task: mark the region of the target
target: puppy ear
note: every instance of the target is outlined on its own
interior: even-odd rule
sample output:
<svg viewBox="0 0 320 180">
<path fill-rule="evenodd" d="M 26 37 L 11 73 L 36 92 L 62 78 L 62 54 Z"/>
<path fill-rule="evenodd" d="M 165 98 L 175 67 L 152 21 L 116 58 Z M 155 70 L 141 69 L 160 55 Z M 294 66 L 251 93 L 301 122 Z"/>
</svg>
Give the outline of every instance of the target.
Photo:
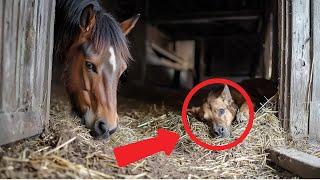
<svg viewBox="0 0 320 180">
<path fill-rule="evenodd" d="M 225 101 L 229 102 L 233 102 L 233 99 L 229 88 L 228 85 L 225 85 L 223 91 L 222 90 L 221 96 Z"/>
</svg>

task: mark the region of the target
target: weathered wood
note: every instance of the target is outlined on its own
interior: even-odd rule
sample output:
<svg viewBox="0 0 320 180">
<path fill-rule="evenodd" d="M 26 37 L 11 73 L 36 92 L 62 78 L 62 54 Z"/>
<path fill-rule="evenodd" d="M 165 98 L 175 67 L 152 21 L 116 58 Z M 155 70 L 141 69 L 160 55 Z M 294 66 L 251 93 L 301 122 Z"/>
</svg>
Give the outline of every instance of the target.
<svg viewBox="0 0 320 180">
<path fill-rule="evenodd" d="M 188 68 L 189 69 L 193 70 L 194 69 L 195 53 L 195 41 L 191 40 L 186 40 L 188 41 L 176 41 L 175 44 L 175 54 L 179 57 L 180 57 L 185 61 L 184 63 Z"/>
<path fill-rule="evenodd" d="M 291 29 L 292 33 L 292 47 L 291 51 L 292 55 L 291 64 L 290 97 L 290 131 L 293 137 L 299 137 L 308 135 L 309 99 L 309 94 L 310 68 L 310 4 L 310 0 L 293 0 L 291 5 L 292 9 L 292 25 Z"/>
<path fill-rule="evenodd" d="M 320 178 L 320 159 L 315 156 L 310 155 L 296 150 L 294 149 L 289 149 L 282 147 L 280 148 L 275 148 L 267 150 L 268 154 L 269 152 L 268 159 L 269 159 L 277 165 L 303 178 Z"/>
<path fill-rule="evenodd" d="M 282 121 L 283 123 L 283 127 L 287 130 L 289 130 L 289 109 L 290 105 L 289 101 L 290 97 L 289 95 L 290 89 L 288 88 L 290 84 L 289 83 L 290 76 L 289 71 L 289 67 L 291 67 L 289 59 L 289 39 L 290 41 L 289 34 L 289 5 L 288 1 L 284 0 L 279 0 L 278 3 L 279 27 L 279 31 L 280 53 L 280 57 L 279 76 L 280 74 L 279 81 L 279 117 Z"/>
<path fill-rule="evenodd" d="M 50 1 L 32 0 L 4 0 L 0 2 L 0 18 L 0 39 L 0 53 L 3 52 L 0 56 L 0 122 L 0 144 L 12 142 L 16 140 L 34 135 L 42 131 L 43 125 L 48 118 L 50 93 L 51 75 L 52 50 L 53 46 L 53 32 L 55 0 Z M 21 125 L 25 125 L 24 129 Z"/>
<path fill-rule="evenodd" d="M 265 33 L 264 46 L 263 45 L 264 51 L 264 59 L 263 57 L 264 63 L 264 76 L 266 79 L 270 79 L 272 75 L 272 64 L 274 63 L 273 60 L 273 22 L 273 14 L 271 11 L 267 16 L 267 20 Z"/>
<path fill-rule="evenodd" d="M 242 11 L 217 11 L 204 13 L 202 12 L 200 13 L 190 12 L 187 14 L 179 14 L 176 16 L 171 14 L 171 16 L 154 17 L 151 22 L 153 23 L 151 24 L 176 24 L 174 25 L 181 24 L 202 24 L 202 23 L 206 24 L 218 21 L 231 21 L 252 20 L 257 20 L 262 14 L 262 12 L 258 10 L 259 11 L 253 10 L 249 11 L 245 10 L 240 10 Z"/>
<path fill-rule="evenodd" d="M 311 90 L 310 114 L 309 125 L 309 133 L 311 138 L 315 139 L 320 140 L 320 129 L 319 131 L 320 125 L 320 20 L 319 22 L 320 14 L 320 1 L 318 0 L 312 0 L 311 6 L 312 8 L 312 24 L 313 30 L 312 28 L 313 46 L 312 55 L 313 57 L 311 65 L 311 70 L 312 82 L 310 85 L 312 89 Z"/>
<path fill-rule="evenodd" d="M 1 113 L 0 116 L 0 124 L 1 130 L 0 135 L 0 145 L 10 143 L 21 138 L 30 137 L 35 135 L 41 133 L 41 132 L 43 128 L 43 124 L 42 123 L 44 118 L 45 112 L 19 112 L 15 113 Z"/>
<path fill-rule="evenodd" d="M 281 0 L 284 19 L 282 19 L 282 28 L 284 28 L 281 33 L 282 40 L 281 51 L 281 70 L 280 93 L 280 114 L 283 119 L 286 126 L 288 126 L 291 134 L 294 138 L 304 137 L 308 135 L 308 126 L 310 94 L 309 87 L 311 81 L 310 76 L 311 58 L 310 54 L 311 40 L 310 42 L 311 36 L 310 32 L 311 28 L 310 23 L 310 0 L 299 0 L 287 1 Z"/>
<path fill-rule="evenodd" d="M 209 24 L 218 21 L 234 21 L 253 20 L 257 20 L 259 17 L 259 15 L 252 15 L 248 16 L 227 16 L 215 17 L 199 18 L 195 18 L 176 20 L 171 19 L 169 20 L 160 20 L 152 21 L 152 23 L 157 24 L 195 24 Z"/>
<path fill-rule="evenodd" d="M 179 57 L 178 56 L 173 53 L 175 52 L 170 52 L 167 50 L 161 47 L 154 43 L 151 43 L 151 45 L 152 49 L 156 51 L 166 57 L 166 58 L 171 59 L 171 60 L 176 62 L 177 63 L 184 64 L 185 62 L 185 60 L 183 58 Z"/>
</svg>

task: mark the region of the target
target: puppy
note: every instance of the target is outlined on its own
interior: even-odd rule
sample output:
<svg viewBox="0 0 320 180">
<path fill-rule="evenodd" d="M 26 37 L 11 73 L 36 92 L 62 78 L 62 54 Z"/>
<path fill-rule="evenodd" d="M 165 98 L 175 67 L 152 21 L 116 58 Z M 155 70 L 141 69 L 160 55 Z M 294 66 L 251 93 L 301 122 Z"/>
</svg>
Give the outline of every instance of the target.
<svg viewBox="0 0 320 180">
<path fill-rule="evenodd" d="M 247 121 L 249 117 L 249 110 L 248 105 L 245 101 L 244 97 L 236 90 L 225 85 L 222 91 L 217 93 L 211 92 L 209 94 L 203 103 L 200 107 L 193 107 L 187 111 L 199 120 L 207 124 L 210 128 L 210 132 L 212 136 L 229 137 L 231 134 L 231 125 L 235 120 L 239 123 Z M 239 83 L 248 93 L 253 103 L 255 108 L 259 108 L 259 106 L 277 93 L 277 88 L 276 84 L 269 80 L 263 79 L 252 79 L 250 80 L 246 80 Z"/>
</svg>

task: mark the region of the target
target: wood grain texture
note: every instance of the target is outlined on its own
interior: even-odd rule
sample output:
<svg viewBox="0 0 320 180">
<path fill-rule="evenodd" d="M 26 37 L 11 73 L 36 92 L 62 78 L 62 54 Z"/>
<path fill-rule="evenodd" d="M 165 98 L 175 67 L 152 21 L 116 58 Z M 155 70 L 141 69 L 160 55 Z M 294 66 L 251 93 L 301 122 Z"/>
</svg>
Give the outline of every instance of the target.
<svg viewBox="0 0 320 180">
<path fill-rule="evenodd" d="M 278 147 L 280 148 L 275 148 L 267 150 L 268 155 L 268 159 L 275 163 L 277 165 L 303 178 L 320 178 L 320 159 L 316 157 L 294 149 L 288 149 L 284 147 Z"/>
<path fill-rule="evenodd" d="M 314 140 L 320 140 L 320 60 L 320 1 L 316 0 L 293 0 L 293 1 L 279 0 L 279 13 L 280 47 L 281 51 L 280 56 L 280 82 L 279 113 L 281 120 L 283 120 L 284 127 L 289 130 L 292 137 L 297 139 L 298 138 L 307 136 Z"/>
<path fill-rule="evenodd" d="M 43 125 L 48 119 L 50 93 L 53 38 L 54 12 L 55 0 L 46 1 L 38 0 L 2 0 L 0 4 L 0 70 L 0 144 L 8 143 L 23 138 L 37 134 L 43 130 Z M 21 129 L 22 124 L 26 126 Z"/>
<path fill-rule="evenodd" d="M 310 70 L 311 61 L 310 54 L 310 37 L 311 39 L 310 30 L 310 0 L 293 0 L 291 5 L 292 9 L 292 53 L 291 71 L 290 90 L 291 88 L 290 97 L 290 130 L 291 134 L 295 137 L 304 136 L 308 136 L 308 129 L 309 107 L 309 92 Z"/>
<path fill-rule="evenodd" d="M 320 20 L 319 22 L 320 16 L 320 1 L 318 0 L 312 0 L 311 6 L 312 8 L 312 25 L 313 29 L 312 32 L 313 42 L 312 57 L 313 55 L 311 67 L 312 83 L 310 84 L 311 88 L 311 97 L 310 108 L 309 129 L 309 133 L 311 138 L 316 140 L 320 140 L 320 132 L 319 127 L 320 129 Z"/>
<path fill-rule="evenodd" d="M 289 111 L 290 105 L 289 101 L 290 97 L 289 92 L 289 82 L 290 78 L 289 69 L 291 67 L 290 63 L 290 59 L 291 57 L 289 53 L 289 43 L 291 43 L 289 36 L 289 22 L 290 18 L 289 7 L 289 2 L 285 0 L 279 0 L 278 2 L 279 10 L 278 15 L 279 13 L 279 30 L 280 52 L 280 65 L 279 69 L 280 73 L 279 82 L 279 115 L 280 121 L 281 119 L 283 123 L 283 127 L 287 130 L 289 130 Z"/>
</svg>

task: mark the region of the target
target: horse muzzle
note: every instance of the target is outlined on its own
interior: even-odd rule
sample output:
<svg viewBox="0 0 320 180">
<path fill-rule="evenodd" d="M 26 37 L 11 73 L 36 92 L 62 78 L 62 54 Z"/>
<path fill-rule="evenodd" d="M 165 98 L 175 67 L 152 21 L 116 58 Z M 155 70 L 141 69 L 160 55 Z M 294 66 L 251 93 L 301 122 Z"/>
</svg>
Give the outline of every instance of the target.
<svg viewBox="0 0 320 180">
<path fill-rule="evenodd" d="M 107 139 L 110 136 L 115 132 L 117 128 L 111 129 L 111 131 L 107 125 L 108 124 L 104 122 L 106 121 L 99 119 L 101 120 L 97 120 L 94 124 L 94 125 L 91 129 L 90 134 L 94 137 L 103 139 Z"/>
</svg>

